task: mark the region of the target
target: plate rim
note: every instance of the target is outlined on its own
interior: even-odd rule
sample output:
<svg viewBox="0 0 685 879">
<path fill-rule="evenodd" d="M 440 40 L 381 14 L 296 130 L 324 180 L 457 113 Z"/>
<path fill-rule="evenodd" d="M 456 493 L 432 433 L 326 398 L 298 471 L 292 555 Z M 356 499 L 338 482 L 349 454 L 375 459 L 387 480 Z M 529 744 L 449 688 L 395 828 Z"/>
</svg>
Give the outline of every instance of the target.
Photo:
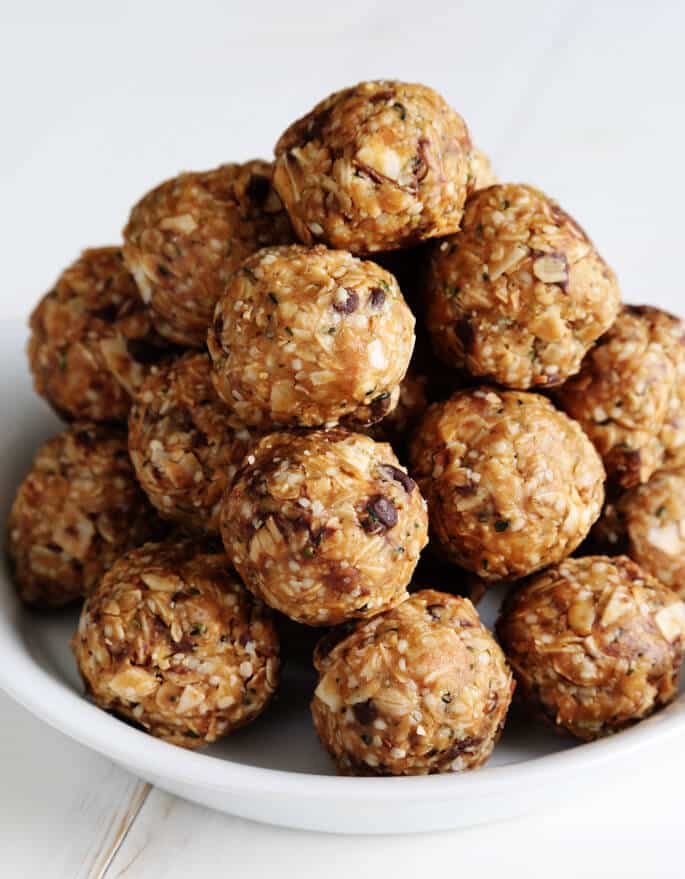
<svg viewBox="0 0 685 879">
<path fill-rule="evenodd" d="M 31 657 L 18 623 L 22 609 L 5 570 L 0 591 L 0 689 L 39 719 L 83 745 L 146 777 L 150 775 L 179 784 L 213 791 L 344 801 L 392 799 L 396 806 L 407 800 L 453 800 L 473 795 L 485 797 L 507 792 L 513 787 L 540 785 L 581 770 L 588 770 L 613 763 L 655 742 L 685 731 L 685 693 L 681 693 L 673 702 L 650 717 L 616 735 L 549 754 L 498 766 L 485 766 L 475 771 L 424 776 L 384 777 L 347 777 L 256 766 L 177 747 L 131 727 L 102 710 L 74 690 L 67 682 L 52 674 Z"/>
</svg>

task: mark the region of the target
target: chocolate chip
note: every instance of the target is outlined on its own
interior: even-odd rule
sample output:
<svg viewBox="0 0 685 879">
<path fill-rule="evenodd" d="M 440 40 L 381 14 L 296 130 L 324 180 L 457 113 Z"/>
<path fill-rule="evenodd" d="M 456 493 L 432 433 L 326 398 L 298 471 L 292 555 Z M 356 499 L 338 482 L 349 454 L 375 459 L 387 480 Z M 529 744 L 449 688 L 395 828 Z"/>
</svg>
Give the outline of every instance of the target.
<svg viewBox="0 0 685 879">
<path fill-rule="evenodd" d="M 431 618 L 435 620 L 440 620 L 442 617 L 442 613 L 445 609 L 443 605 L 429 605 L 426 609 Z"/>
<path fill-rule="evenodd" d="M 373 308 L 381 308 L 385 301 L 386 295 L 383 289 L 379 287 L 376 287 L 371 290 L 370 295 L 370 303 Z"/>
<path fill-rule="evenodd" d="M 376 495 L 369 500 L 366 507 L 369 517 L 365 522 L 363 527 L 370 533 L 374 533 L 386 529 L 391 529 L 398 523 L 398 516 L 396 508 L 391 500 L 382 495 Z"/>
<path fill-rule="evenodd" d="M 271 185 L 269 179 L 264 175 L 253 174 L 250 178 L 246 190 L 248 197 L 259 206 L 263 204 L 269 196 Z"/>
<path fill-rule="evenodd" d="M 407 493 L 411 493 L 416 486 L 415 481 L 405 472 L 399 468 L 392 465 L 382 465 L 380 470 L 391 479 L 400 483 Z"/>
<path fill-rule="evenodd" d="M 222 334 L 224 326 L 224 321 L 222 316 L 218 316 L 214 321 L 213 328 L 215 334 L 219 339 Z"/>
<path fill-rule="evenodd" d="M 337 312 L 345 314 L 351 314 L 358 308 L 359 302 L 359 296 L 354 290 L 345 289 L 346 296 L 345 300 L 341 302 L 337 301 L 333 302 L 333 307 Z"/>
<path fill-rule="evenodd" d="M 464 737 L 458 741 L 449 749 L 448 756 L 449 760 L 455 758 L 466 751 L 473 751 L 483 742 L 482 738 L 474 737 Z"/>
<path fill-rule="evenodd" d="M 164 277 L 168 277 L 173 273 L 163 264 L 159 263 L 157 267 L 158 273 Z"/>
<path fill-rule="evenodd" d="M 377 711 L 371 699 L 357 703 L 353 706 L 353 712 L 356 719 L 360 724 L 367 725 L 371 724 L 377 718 Z"/>
<path fill-rule="evenodd" d="M 429 169 L 429 165 L 427 151 L 430 142 L 426 138 L 421 138 L 418 143 L 417 155 L 413 160 L 413 170 L 416 181 L 419 182 L 425 178 Z"/>
<path fill-rule="evenodd" d="M 371 95 L 368 99 L 369 103 L 373 104 L 387 101 L 391 99 L 395 96 L 395 91 L 391 89 L 386 89 L 377 92 Z"/>
</svg>

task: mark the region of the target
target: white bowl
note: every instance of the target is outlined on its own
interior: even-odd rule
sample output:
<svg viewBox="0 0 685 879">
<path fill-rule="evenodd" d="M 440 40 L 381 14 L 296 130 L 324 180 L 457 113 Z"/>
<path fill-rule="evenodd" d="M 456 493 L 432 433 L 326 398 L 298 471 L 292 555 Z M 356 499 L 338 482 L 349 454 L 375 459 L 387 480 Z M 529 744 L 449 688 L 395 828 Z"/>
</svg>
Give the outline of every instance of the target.
<svg viewBox="0 0 685 879">
<path fill-rule="evenodd" d="M 548 730 L 511 718 L 488 766 L 471 773 L 411 778 L 337 778 L 313 731 L 308 708 L 314 678 L 310 669 L 294 667 L 285 670 L 280 698 L 256 723 L 203 752 L 191 752 L 169 745 L 130 727 L 86 701 L 68 644 L 78 615 L 74 609 L 52 615 L 27 612 L 19 603 L 5 568 L 0 571 L 0 687 L 37 717 L 145 779 L 176 794 L 224 812 L 288 827 L 347 833 L 403 833 L 454 828 L 498 820 L 543 807 L 567 797 L 577 787 L 588 789 L 603 783 L 612 771 L 633 770 L 637 753 L 685 730 L 685 695 L 659 714 L 616 736 L 592 744 L 576 745 Z M 39 444 L 59 429 L 59 423 L 32 392 L 23 350 L 24 328 L 7 323 L 0 325 L 0 371 L 4 384 L 0 401 L 2 436 L 0 443 L 0 499 L 4 516 Z M 490 598 L 482 609 L 485 622 L 492 622 L 497 604 Z"/>
</svg>

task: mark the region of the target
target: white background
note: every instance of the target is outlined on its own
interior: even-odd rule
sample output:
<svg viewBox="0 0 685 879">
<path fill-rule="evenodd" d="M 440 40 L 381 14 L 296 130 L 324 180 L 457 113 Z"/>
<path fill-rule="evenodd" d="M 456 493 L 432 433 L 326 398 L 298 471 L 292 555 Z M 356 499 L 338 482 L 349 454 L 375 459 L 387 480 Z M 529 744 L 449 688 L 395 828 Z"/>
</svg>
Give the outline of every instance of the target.
<svg viewBox="0 0 685 879">
<path fill-rule="evenodd" d="M 681 2 L 580 2 L 549 0 L 455 3 L 397 0 L 391 3 L 203 2 L 0 2 L 0 320 L 24 320 L 33 302 L 84 246 L 116 242 L 131 203 L 153 184 L 177 172 L 260 155 L 266 158 L 283 127 L 330 91 L 365 78 L 390 77 L 422 81 L 436 87 L 467 119 L 475 141 L 491 155 L 501 178 L 535 183 L 559 200 L 584 225 L 619 275 L 626 300 L 655 302 L 683 312 L 684 181 L 685 4 Z M 398 877 L 437 873 L 486 876 L 681 876 L 685 741 L 646 757 L 610 790 L 597 790 L 589 777 L 585 797 L 563 803 L 558 812 L 469 831 L 408 838 L 341 838 L 277 830 L 213 814 L 153 790 L 44 727 L 0 695 L 0 877 L 181 877 L 217 873 L 329 877 L 379 874 Z"/>
</svg>

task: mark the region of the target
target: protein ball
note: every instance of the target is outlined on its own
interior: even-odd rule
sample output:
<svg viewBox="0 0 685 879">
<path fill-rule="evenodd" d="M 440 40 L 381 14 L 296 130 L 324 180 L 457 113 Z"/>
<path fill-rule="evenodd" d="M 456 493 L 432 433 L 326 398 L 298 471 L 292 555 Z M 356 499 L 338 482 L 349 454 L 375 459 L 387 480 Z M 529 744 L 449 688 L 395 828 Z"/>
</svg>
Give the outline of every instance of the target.
<svg viewBox="0 0 685 879">
<path fill-rule="evenodd" d="M 222 506 L 221 531 L 226 552 L 249 589 L 274 608 L 297 621 L 311 625 L 334 625 L 349 619 L 371 616 L 402 601 L 421 551 L 427 542 L 427 515 L 425 503 L 415 483 L 398 462 L 390 447 L 363 435 L 337 430 L 295 434 L 277 433 L 266 436 L 253 447 Z"/>
<path fill-rule="evenodd" d="M 581 739 L 590 740 L 613 733 L 641 719 L 676 697 L 685 633 L 685 605 L 672 592 L 626 557 L 590 557 L 569 559 L 534 578 L 507 599 L 496 630 L 518 683 L 517 694 L 543 719 Z"/>
<path fill-rule="evenodd" d="M 602 456 L 608 475 L 622 487 L 627 488 L 646 481 L 661 464 L 664 456 L 664 446 L 661 435 L 669 412 L 671 400 L 685 354 L 685 327 L 680 320 L 658 309 L 647 306 L 625 306 L 615 323 L 585 358 L 580 373 L 558 390 L 557 399 L 568 414 L 579 422 Z"/>
<path fill-rule="evenodd" d="M 264 249 L 247 260 L 231 280 L 217 307 L 208 340 L 217 391 L 244 423 L 257 426 L 292 425 L 309 426 L 332 425 L 347 416 L 372 423 L 385 416 L 408 367 L 414 344 L 414 319 L 393 276 L 374 263 L 362 261 L 345 252 L 295 246 Z"/>
<path fill-rule="evenodd" d="M 142 298 L 152 309 L 159 333 L 182 344 L 203 348 L 214 307 L 230 275 L 245 258 L 263 246 L 293 241 L 292 228 L 279 198 L 271 184 L 272 166 L 266 162 L 255 160 L 242 164 L 227 164 L 206 172 L 185 173 L 163 183 L 144 196 L 133 208 L 124 233 L 124 258 L 136 280 Z"/>
<path fill-rule="evenodd" d="M 8 552 L 18 592 L 23 602 L 40 607 L 60 607 L 87 594 L 121 554 L 158 534 L 160 523 L 137 484 L 128 454 L 125 434 L 108 427 L 86 423 L 76 423 L 44 444 L 37 453 L 31 470 L 18 489 L 8 520 Z"/>
<path fill-rule="evenodd" d="M 279 666 L 279 643 L 270 612 L 251 596 L 228 569 L 224 554 L 207 552 L 189 542 L 149 543 L 129 553 L 116 563 L 84 605 L 72 647 L 87 690 L 99 706 L 143 727 L 146 731 L 170 743 L 188 748 L 203 746 L 254 720 L 263 711 L 277 687 Z"/>
<path fill-rule="evenodd" d="M 151 367 L 170 353 L 168 344 L 152 328 L 149 312 L 141 305 L 134 280 L 124 265 L 120 248 L 103 247 L 84 251 L 78 260 L 63 272 L 52 289 L 43 297 L 31 315 L 28 353 L 36 391 L 64 418 L 103 421 L 125 420 L 132 399 Z"/>
<path fill-rule="evenodd" d="M 473 146 L 470 156 L 470 168 L 469 191 L 479 190 L 500 183 L 494 171 L 489 157 L 479 149 Z"/>
<path fill-rule="evenodd" d="M 610 327 L 619 310 L 620 294 L 616 279 L 581 228 L 557 204 L 529 185 L 499 184 L 475 192 L 466 203 L 461 231 L 433 247 L 425 287 L 427 325 L 439 355 L 447 364 L 512 388 L 558 385 L 579 370 L 583 356 L 598 337 Z"/>
<path fill-rule="evenodd" d="M 307 245 L 319 241 L 360 254 L 405 248 L 426 239 L 458 230 L 469 181 L 471 141 L 465 122 L 439 95 L 427 86 L 390 81 L 364 82 L 331 95 L 286 130 L 275 147 L 274 184 L 284 202 L 299 238 Z"/>
<path fill-rule="evenodd" d="M 233 478 L 254 437 L 239 421 L 218 396 L 212 382 L 210 358 L 205 353 L 191 352 L 152 374 L 143 385 L 129 417 L 129 451 L 140 484 L 161 515 L 195 531 L 219 533 L 219 507 L 224 491 Z"/>
<path fill-rule="evenodd" d="M 685 598 L 685 469 L 656 472 L 647 483 L 637 486 L 622 494 L 613 502 L 605 506 L 602 516 L 594 528 L 592 534 L 599 544 L 605 546 L 609 554 L 617 552 L 625 553 L 650 574 L 677 593 L 681 598 Z"/>
<path fill-rule="evenodd" d="M 500 647 L 481 622 L 470 600 L 424 589 L 397 607 L 357 626 L 328 652 L 317 650 L 316 663 L 320 678 L 311 706 L 315 726 L 322 743 L 334 759 L 340 772 L 347 775 L 421 775 L 477 768 L 489 758 L 503 727 L 514 687 L 512 676 Z"/>
<path fill-rule="evenodd" d="M 410 468 L 428 502 L 432 534 L 446 558 L 490 581 L 522 577 L 564 558 L 579 545 L 600 513 L 604 498 L 604 472 L 600 458 L 578 424 L 554 408 L 551 402 L 541 395 L 481 388 L 456 392 L 448 401 L 433 405 L 420 423 L 409 447 Z"/>
</svg>

